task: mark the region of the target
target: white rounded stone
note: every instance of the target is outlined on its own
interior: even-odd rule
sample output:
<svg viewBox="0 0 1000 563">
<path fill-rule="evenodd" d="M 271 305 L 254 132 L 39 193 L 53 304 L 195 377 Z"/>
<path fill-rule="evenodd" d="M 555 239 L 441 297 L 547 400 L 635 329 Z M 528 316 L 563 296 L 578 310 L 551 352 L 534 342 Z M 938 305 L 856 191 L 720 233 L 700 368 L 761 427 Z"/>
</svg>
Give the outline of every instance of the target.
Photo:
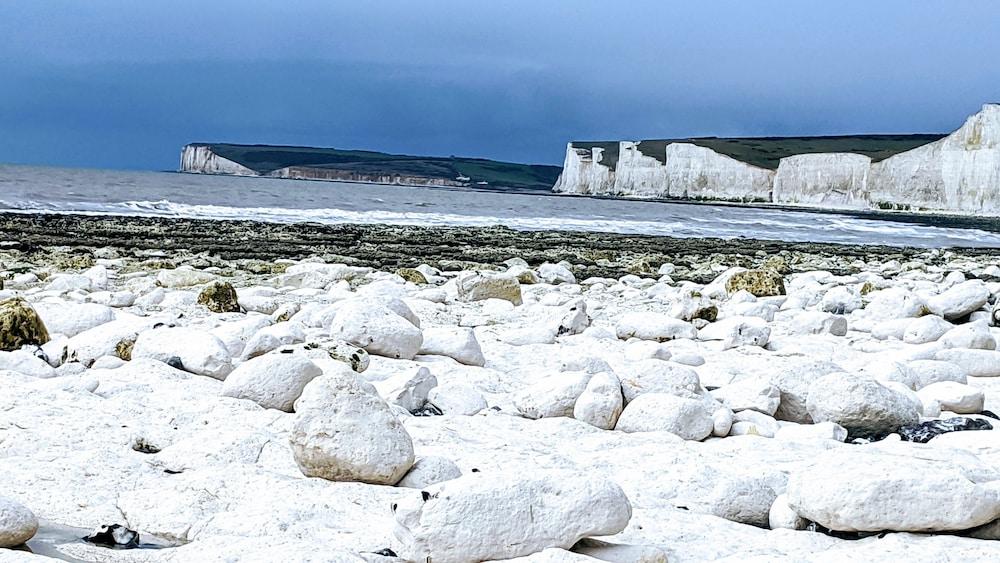
<svg viewBox="0 0 1000 563">
<path fill-rule="evenodd" d="M 416 493 L 401 500 L 395 508 L 395 535 L 401 545 L 401 556 L 410 561 L 433 561 L 437 563 L 458 563 L 508 559 L 531 554 L 553 547 L 568 549 L 584 537 L 613 535 L 623 530 L 631 517 L 631 506 L 620 486 L 605 478 L 591 473 L 544 472 L 535 475 L 525 474 L 518 475 L 474 473 L 426 488 L 423 495 Z"/>
<path fill-rule="evenodd" d="M 222 380 L 232 371 L 231 357 L 224 344 L 217 338 L 207 331 L 178 327 L 174 328 L 164 327 L 143 331 L 137 338 L 132 350 L 132 359 L 147 358 L 153 359 L 169 364 L 181 363 L 173 366 L 191 373 L 207 376 Z"/>
<path fill-rule="evenodd" d="M 583 393 L 577 398 L 573 410 L 573 418 L 587 423 L 604 430 L 610 430 L 614 428 L 623 409 L 623 399 L 620 381 L 613 373 L 607 372 L 592 374 Z"/>
<path fill-rule="evenodd" d="M 38 521 L 34 514 L 28 509 L 14 500 L 0 496 L 0 548 L 11 548 L 22 545 L 32 538 L 38 530 Z"/>
<path fill-rule="evenodd" d="M 619 418 L 615 429 L 624 432 L 640 432 L 663 431 L 670 432 L 686 440 L 702 440 L 712 434 L 714 427 L 713 417 L 702 400 L 685 398 L 663 393 L 646 393 L 629 402 Z"/>
<path fill-rule="evenodd" d="M 450 357 L 463 364 L 475 366 L 484 366 L 486 362 L 479 343 L 472 329 L 463 327 L 430 327 L 423 330 L 423 339 L 418 353 L 425 355 L 436 355 Z"/>
<path fill-rule="evenodd" d="M 309 382 L 323 373 L 322 369 L 306 358 L 295 354 L 273 353 L 257 357 L 241 364 L 226 377 L 220 394 L 223 396 L 251 400 L 263 407 L 289 412 L 293 412 L 295 402 Z"/>
<path fill-rule="evenodd" d="M 461 471 L 455 463 L 448 458 L 437 456 L 429 456 L 417 459 L 413 466 L 397 484 L 398 487 L 421 489 L 440 483 L 462 477 Z"/>
<path fill-rule="evenodd" d="M 315 379 L 307 385 L 296 408 L 294 423 L 289 437 L 295 461 L 304 475 L 335 481 L 358 481 L 374 484 L 395 485 L 409 470 L 415 461 L 412 439 L 387 404 L 379 397 L 363 390 L 357 383 L 345 377 L 330 381 L 325 375 Z"/>
</svg>

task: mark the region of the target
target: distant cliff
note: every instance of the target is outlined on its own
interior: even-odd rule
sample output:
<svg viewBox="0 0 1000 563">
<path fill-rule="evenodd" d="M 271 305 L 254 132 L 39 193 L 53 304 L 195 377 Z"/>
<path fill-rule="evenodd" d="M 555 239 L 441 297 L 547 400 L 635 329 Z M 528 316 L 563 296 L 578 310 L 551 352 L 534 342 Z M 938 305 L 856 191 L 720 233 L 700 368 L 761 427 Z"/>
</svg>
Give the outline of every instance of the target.
<svg viewBox="0 0 1000 563">
<path fill-rule="evenodd" d="M 467 186 L 471 187 L 522 190 L 549 190 L 558 177 L 561 168 L 553 166 L 519 164 L 472 158 L 452 157 L 426 157 L 390 154 L 377 152 L 305 147 L 193 143 L 182 148 L 180 172 L 334 181 L 341 181 L 414 186 Z"/>
<path fill-rule="evenodd" d="M 1000 215 L 1000 104 L 988 104 L 950 135 L 876 135 L 825 137 L 735 139 L 706 138 L 657 141 L 569 143 L 563 172 L 553 188 L 555 192 L 643 198 L 672 198 L 768 202 L 831 208 L 868 208 L 921 210 Z"/>
</svg>

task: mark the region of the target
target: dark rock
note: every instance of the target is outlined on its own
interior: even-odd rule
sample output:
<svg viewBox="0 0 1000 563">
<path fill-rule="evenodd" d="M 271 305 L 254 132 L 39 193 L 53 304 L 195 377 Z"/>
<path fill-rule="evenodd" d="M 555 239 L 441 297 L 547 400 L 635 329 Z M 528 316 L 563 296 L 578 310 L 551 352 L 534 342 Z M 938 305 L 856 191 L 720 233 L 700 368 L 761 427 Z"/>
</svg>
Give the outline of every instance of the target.
<svg viewBox="0 0 1000 563">
<path fill-rule="evenodd" d="M 139 536 L 138 532 L 117 524 L 101 526 L 90 535 L 83 538 L 86 541 L 93 544 L 120 549 L 131 549 L 139 547 Z"/>
<path fill-rule="evenodd" d="M 184 366 L 180 358 L 176 356 L 170 356 L 165 363 L 171 367 L 183 371 L 185 370 Z"/>
<path fill-rule="evenodd" d="M 43 345 L 49 341 L 49 335 L 42 320 L 28 302 L 21 298 L 14 298 L 0 301 L 0 350 L 7 351 L 17 350 L 25 345 Z"/>
<path fill-rule="evenodd" d="M 418 285 L 425 285 L 429 283 L 425 275 L 420 271 L 413 268 L 398 268 L 395 273 L 405 280 Z"/>
<path fill-rule="evenodd" d="M 442 411 L 432 404 L 426 402 L 425 405 L 419 409 L 411 411 L 411 414 L 415 416 L 439 416 L 444 415 Z"/>
<path fill-rule="evenodd" d="M 149 454 L 155 454 L 161 452 L 160 448 L 154 445 L 147 442 L 145 438 L 140 437 L 135 440 L 131 446 L 133 450 L 140 453 Z"/>
<path fill-rule="evenodd" d="M 228 282 L 214 282 L 203 289 L 198 296 L 198 303 L 203 305 L 211 311 L 217 313 L 240 312 L 240 308 L 236 291 L 234 287 Z"/>
<path fill-rule="evenodd" d="M 979 430 L 992 430 L 993 426 L 986 420 L 964 417 L 956 417 L 942 420 L 935 420 L 901 427 L 898 432 L 903 440 L 912 442 L 925 443 L 941 434 L 958 431 Z"/>
<path fill-rule="evenodd" d="M 758 297 L 785 295 L 786 292 L 782 276 L 774 270 L 768 269 L 760 269 L 758 270 L 749 270 L 735 274 L 726 282 L 726 289 L 728 293 L 732 294 L 744 289 Z"/>
<path fill-rule="evenodd" d="M 137 337 L 132 337 L 130 338 L 126 338 L 118 342 L 115 349 L 117 357 L 125 361 L 130 361 L 131 359 L 132 351 Z"/>
<path fill-rule="evenodd" d="M 388 548 L 383 549 L 372 553 L 384 557 L 398 557 L 398 555 L 392 550 Z"/>
</svg>

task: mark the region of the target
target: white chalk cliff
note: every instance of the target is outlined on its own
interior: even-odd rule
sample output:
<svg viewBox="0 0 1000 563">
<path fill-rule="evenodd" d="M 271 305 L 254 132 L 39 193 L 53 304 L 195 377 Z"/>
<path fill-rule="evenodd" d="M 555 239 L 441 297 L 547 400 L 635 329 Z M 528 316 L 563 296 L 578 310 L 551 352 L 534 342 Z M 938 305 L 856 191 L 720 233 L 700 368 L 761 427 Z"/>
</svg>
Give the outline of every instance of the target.
<svg viewBox="0 0 1000 563">
<path fill-rule="evenodd" d="M 213 152 L 210 146 L 205 145 L 189 144 L 182 149 L 180 171 L 185 172 L 207 174 L 221 174 L 245 176 L 258 176 L 257 172 L 231 160 L 225 158 Z"/>
<path fill-rule="evenodd" d="M 571 194 L 608 195 L 639 198 L 674 198 L 737 201 L 756 201 L 829 208 L 860 209 L 870 208 L 939 211 L 969 214 L 1000 215 L 1000 104 L 986 104 L 961 127 L 946 137 L 876 162 L 866 155 L 851 153 L 822 153 L 793 155 L 780 159 L 776 171 L 761 168 L 719 153 L 709 148 L 686 142 L 667 142 L 661 155 L 639 150 L 637 142 L 620 142 L 617 162 L 602 162 L 604 148 L 582 148 L 570 143 L 567 148 L 564 170 L 552 191 Z"/>
</svg>

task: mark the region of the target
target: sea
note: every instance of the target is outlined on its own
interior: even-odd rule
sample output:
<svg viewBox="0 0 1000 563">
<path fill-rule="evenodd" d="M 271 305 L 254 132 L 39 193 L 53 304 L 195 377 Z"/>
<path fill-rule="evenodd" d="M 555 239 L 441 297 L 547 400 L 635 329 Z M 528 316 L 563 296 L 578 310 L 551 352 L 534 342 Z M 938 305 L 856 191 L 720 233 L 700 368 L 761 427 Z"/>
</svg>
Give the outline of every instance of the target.
<svg viewBox="0 0 1000 563">
<path fill-rule="evenodd" d="M 516 193 L 449 187 L 416 187 L 158 172 L 100 170 L 7 165 L 0 165 L 0 211 L 254 220 L 283 223 L 297 222 L 481 227 L 500 225 L 520 230 L 566 230 L 670 236 L 675 237 L 753 238 L 797 242 L 818 242 L 923 247 L 1000 247 L 1000 233 L 982 229 L 934 225 L 849 214 L 729 205 L 584 197 L 544 193 Z"/>
</svg>

